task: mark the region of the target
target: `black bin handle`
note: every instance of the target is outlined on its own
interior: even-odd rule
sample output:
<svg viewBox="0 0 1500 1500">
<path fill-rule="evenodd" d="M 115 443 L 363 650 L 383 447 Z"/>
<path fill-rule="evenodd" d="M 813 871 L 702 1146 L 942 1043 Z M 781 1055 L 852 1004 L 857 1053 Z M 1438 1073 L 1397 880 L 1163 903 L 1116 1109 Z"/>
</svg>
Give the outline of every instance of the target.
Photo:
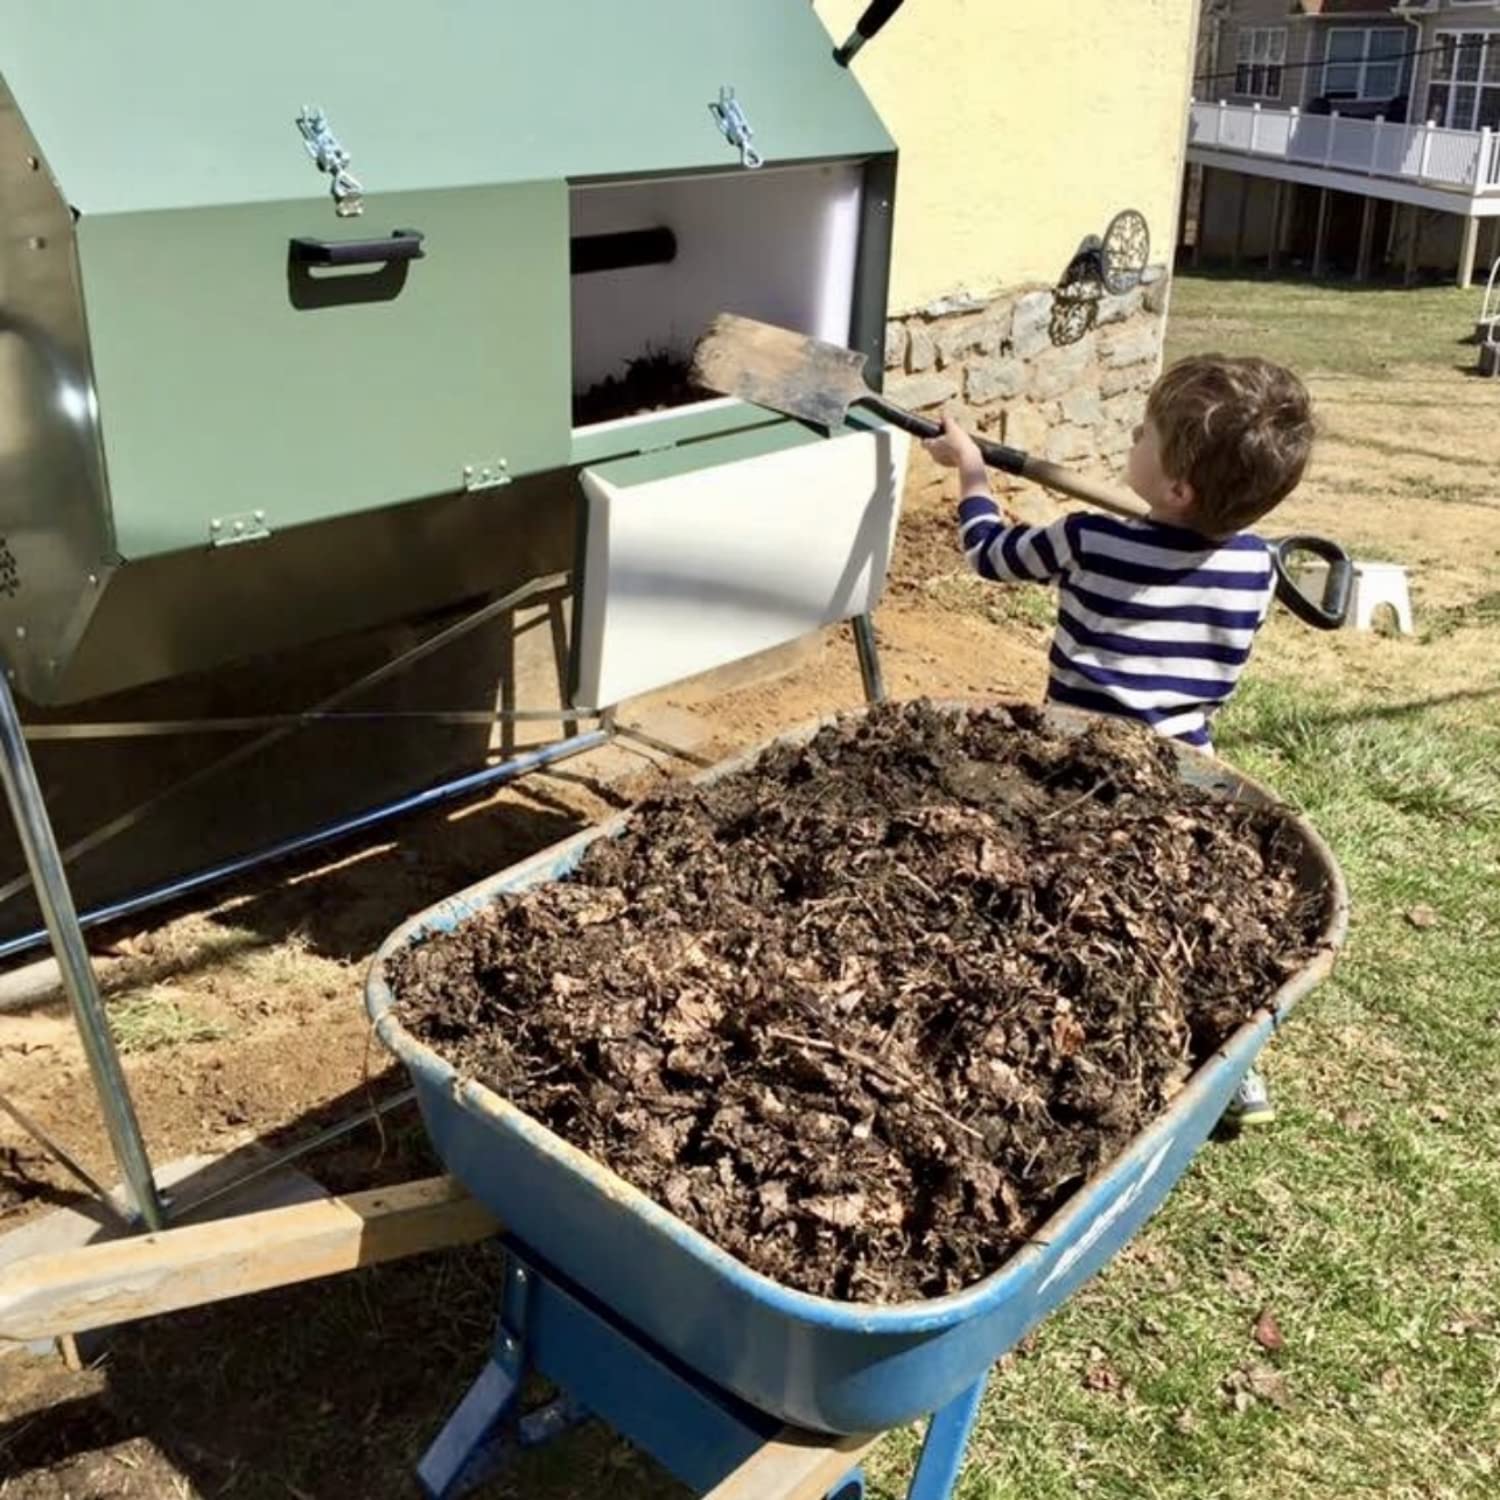
<svg viewBox="0 0 1500 1500">
<path fill-rule="evenodd" d="M 1346 551 L 1334 541 L 1316 536 L 1294 535 L 1269 542 L 1276 575 L 1276 597 L 1298 618 L 1314 628 L 1330 631 L 1342 628 L 1347 620 L 1351 602 L 1354 578 L 1354 565 Z M 1327 575 L 1321 602 L 1315 602 L 1300 589 L 1293 578 L 1291 568 L 1292 559 L 1299 553 L 1310 553 L 1327 563 Z"/>
<path fill-rule="evenodd" d="M 291 239 L 290 248 L 292 261 L 303 265 L 329 267 L 404 262 L 425 258 L 424 233 L 411 229 L 397 229 L 387 237 L 371 239 L 330 241 L 309 237 L 299 237 Z"/>
</svg>

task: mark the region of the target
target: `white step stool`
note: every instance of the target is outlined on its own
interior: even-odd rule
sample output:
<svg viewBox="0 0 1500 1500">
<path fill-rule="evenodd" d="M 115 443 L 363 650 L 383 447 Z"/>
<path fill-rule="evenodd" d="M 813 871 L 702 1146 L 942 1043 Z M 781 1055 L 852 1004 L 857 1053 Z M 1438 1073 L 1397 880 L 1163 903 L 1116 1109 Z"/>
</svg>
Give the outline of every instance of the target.
<svg viewBox="0 0 1500 1500">
<path fill-rule="evenodd" d="M 1414 633 L 1407 568 L 1401 564 L 1354 561 L 1354 574 L 1347 623 L 1348 628 L 1366 631 L 1372 629 L 1374 611 L 1385 604 L 1395 612 L 1400 633 L 1409 635 Z M 1299 584 L 1313 599 L 1321 598 L 1328 565 L 1320 562 L 1310 562 L 1296 570 Z"/>
<path fill-rule="evenodd" d="M 1382 606 L 1390 606 L 1395 613 L 1400 633 L 1408 635 L 1414 633 L 1407 569 L 1404 565 L 1384 562 L 1357 562 L 1353 564 L 1355 577 L 1349 618 L 1354 629 L 1367 631 L 1371 629 L 1375 611 Z"/>
</svg>

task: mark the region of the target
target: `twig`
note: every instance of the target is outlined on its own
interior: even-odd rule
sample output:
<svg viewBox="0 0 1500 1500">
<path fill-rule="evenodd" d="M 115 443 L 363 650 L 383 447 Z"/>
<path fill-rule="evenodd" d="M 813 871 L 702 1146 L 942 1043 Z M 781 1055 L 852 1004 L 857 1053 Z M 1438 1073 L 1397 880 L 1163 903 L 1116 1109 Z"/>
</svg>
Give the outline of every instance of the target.
<svg viewBox="0 0 1500 1500">
<path fill-rule="evenodd" d="M 1053 810 L 1039 819 L 1039 824 L 1044 824 L 1073 810 L 1092 799 L 1107 786 L 1113 784 L 1113 775 L 1106 775 L 1095 785 L 1080 796 Z"/>
<path fill-rule="evenodd" d="M 974 1139 L 982 1142 L 984 1138 L 981 1133 L 949 1113 L 940 1103 L 924 1092 L 910 1076 L 883 1061 L 827 1041 L 768 1028 L 765 1034 L 771 1038 L 814 1051 L 839 1057 L 886 1079 L 889 1083 L 910 1090 L 913 1099 Z"/>
<path fill-rule="evenodd" d="M 927 882 L 904 865 L 896 864 L 895 869 L 896 873 L 904 877 L 922 891 L 933 901 L 940 904 L 942 899 L 939 893 Z"/>
</svg>

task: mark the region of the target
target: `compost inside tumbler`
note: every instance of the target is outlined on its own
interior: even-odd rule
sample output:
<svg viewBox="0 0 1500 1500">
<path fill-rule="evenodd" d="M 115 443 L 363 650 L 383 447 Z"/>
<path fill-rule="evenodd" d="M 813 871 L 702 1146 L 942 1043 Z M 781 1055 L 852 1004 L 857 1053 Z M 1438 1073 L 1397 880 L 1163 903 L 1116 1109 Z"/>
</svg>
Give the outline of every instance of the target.
<svg viewBox="0 0 1500 1500">
<path fill-rule="evenodd" d="M 622 374 L 608 377 L 574 397 L 573 426 L 584 426 L 677 407 L 709 399 L 715 394 L 696 385 L 690 378 L 690 362 L 666 351 L 649 352 L 627 362 Z"/>
<path fill-rule="evenodd" d="M 477 919 L 401 954 L 391 966 L 402 1020 L 436 1050 L 646 1192 L 755 1269 L 806 1292 L 862 1302 L 940 1296 L 993 1272 L 1042 1220 L 1164 1108 L 1195 1066 L 1305 962 L 1324 925 L 1326 901 L 1300 894 L 1289 815 L 1187 788 L 1169 746 L 1137 726 L 1104 721 L 1074 737 L 1025 708 L 954 714 L 917 704 L 883 708 L 825 729 L 803 748 L 773 747 L 753 768 L 704 787 L 675 786 L 638 807 L 622 836 L 593 844 L 574 876 L 504 900 Z"/>
</svg>

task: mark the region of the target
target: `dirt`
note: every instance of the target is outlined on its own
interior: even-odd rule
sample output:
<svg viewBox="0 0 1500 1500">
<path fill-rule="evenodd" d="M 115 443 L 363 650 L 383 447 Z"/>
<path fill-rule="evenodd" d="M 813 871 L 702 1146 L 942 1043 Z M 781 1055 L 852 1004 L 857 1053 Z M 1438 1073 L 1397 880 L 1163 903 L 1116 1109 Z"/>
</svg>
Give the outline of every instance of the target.
<svg viewBox="0 0 1500 1500">
<path fill-rule="evenodd" d="M 672 408 L 712 398 L 716 393 L 707 391 L 691 382 L 689 363 L 667 352 L 650 352 L 628 362 L 623 375 L 608 377 L 574 398 L 573 426 L 585 426 Z"/>
<path fill-rule="evenodd" d="M 1168 746 L 1137 726 L 1101 723 L 1074 735 L 1026 707 L 951 714 L 918 702 L 839 721 L 801 748 L 775 747 L 752 768 L 703 787 L 678 786 L 647 801 L 620 837 L 593 844 L 574 877 L 506 900 L 478 921 L 404 954 L 392 974 L 406 1023 L 444 1055 L 614 1169 L 757 1270 L 804 1291 L 867 1303 L 953 1293 L 990 1273 L 1078 1186 L 1162 1110 L 1192 1069 L 1304 962 L 1326 913 L 1299 889 L 1289 816 L 1186 787 Z"/>
</svg>

